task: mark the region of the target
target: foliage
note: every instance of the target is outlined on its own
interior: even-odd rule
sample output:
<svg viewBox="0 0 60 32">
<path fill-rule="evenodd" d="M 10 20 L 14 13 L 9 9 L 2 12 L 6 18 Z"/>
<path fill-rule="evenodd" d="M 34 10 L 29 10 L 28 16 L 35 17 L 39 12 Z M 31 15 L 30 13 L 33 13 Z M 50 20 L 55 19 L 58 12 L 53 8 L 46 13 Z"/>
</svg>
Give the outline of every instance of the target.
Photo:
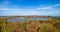
<svg viewBox="0 0 60 32">
<path fill-rule="evenodd" d="M 0 32 L 60 32 L 60 18 L 55 18 L 54 20 L 54 18 L 51 20 L 41 20 L 43 21 L 39 20 L 27 20 L 23 22 L 17 22 L 19 21 L 15 22 L 8 22 L 7 19 L 9 18 L 0 18 Z"/>
</svg>

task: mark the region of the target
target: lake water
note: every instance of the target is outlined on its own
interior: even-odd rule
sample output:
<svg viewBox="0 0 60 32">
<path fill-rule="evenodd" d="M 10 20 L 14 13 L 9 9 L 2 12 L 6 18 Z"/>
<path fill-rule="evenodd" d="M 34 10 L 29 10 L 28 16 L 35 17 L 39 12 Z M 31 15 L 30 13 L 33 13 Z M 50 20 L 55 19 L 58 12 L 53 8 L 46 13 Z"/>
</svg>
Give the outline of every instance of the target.
<svg viewBox="0 0 60 32">
<path fill-rule="evenodd" d="M 48 20 L 48 18 L 15 18 L 14 19 L 10 19 L 7 21 L 17 22 L 15 21 L 20 21 L 31 20 Z"/>
</svg>

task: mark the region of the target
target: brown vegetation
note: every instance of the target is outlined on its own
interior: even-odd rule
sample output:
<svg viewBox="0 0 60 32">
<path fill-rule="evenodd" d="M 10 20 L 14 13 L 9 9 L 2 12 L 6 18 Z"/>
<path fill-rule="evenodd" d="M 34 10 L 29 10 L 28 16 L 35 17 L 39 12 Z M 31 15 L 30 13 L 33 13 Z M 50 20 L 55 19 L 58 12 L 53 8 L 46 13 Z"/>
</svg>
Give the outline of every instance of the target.
<svg viewBox="0 0 60 32">
<path fill-rule="evenodd" d="M 43 21 L 39 20 L 29 20 L 22 22 L 16 21 L 18 22 L 7 22 L 7 19 L 5 18 L 0 18 L 0 32 L 60 32 L 60 19 L 47 20 L 41 20 Z"/>
</svg>

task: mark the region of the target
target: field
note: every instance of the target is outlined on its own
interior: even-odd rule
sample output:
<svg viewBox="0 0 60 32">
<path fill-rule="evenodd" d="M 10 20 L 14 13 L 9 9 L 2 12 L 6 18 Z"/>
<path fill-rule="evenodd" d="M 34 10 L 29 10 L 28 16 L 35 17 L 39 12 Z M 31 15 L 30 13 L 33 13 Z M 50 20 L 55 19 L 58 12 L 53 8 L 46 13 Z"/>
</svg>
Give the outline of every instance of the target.
<svg viewBox="0 0 60 32">
<path fill-rule="evenodd" d="M 27 20 L 22 22 L 18 21 L 14 22 L 10 22 L 6 21 L 10 18 L 0 18 L 0 32 L 60 32 L 60 18 L 54 18 L 56 17 L 52 18 L 51 20 Z M 11 16 L 11 18 L 12 18 L 12 17 Z"/>
</svg>

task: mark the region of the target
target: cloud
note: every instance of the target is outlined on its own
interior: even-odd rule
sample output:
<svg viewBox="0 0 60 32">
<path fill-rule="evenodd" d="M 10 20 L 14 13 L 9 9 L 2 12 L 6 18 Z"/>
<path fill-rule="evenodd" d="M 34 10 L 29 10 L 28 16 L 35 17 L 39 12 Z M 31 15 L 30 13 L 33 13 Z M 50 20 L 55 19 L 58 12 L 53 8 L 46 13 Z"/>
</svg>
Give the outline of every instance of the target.
<svg viewBox="0 0 60 32">
<path fill-rule="evenodd" d="M 60 4 L 55 4 L 55 5 L 44 7 L 35 8 L 38 10 L 45 9 L 43 10 L 48 9 L 46 10 L 56 9 L 54 7 L 60 6 Z"/>
<path fill-rule="evenodd" d="M 13 10 L 19 10 L 21 9 L 11 8 L 0 8 L 0 10 L 8 11 Z"/>
<path fill-rule="evenodd" d="M 4 15 L 5 16 L 19 15 L 51 15 L 60 14 L 60 10 L 58 10 L 55 8 L 53 7 L 60 6 L 60 4 L 57 4 L 55 5 L 44 7 L 37 8 L 39 7 L 35 8 L 37 7 L 33 8 L 24 8 L 26 9 L 22 8 L 12 8 L 0 7 L 0 16 Z M 2 11 L 2 12 L 1 13 L 1 11 Z M 4 13 L 4 11 L 5 11 L 5 12 Z"/>
</svg>

